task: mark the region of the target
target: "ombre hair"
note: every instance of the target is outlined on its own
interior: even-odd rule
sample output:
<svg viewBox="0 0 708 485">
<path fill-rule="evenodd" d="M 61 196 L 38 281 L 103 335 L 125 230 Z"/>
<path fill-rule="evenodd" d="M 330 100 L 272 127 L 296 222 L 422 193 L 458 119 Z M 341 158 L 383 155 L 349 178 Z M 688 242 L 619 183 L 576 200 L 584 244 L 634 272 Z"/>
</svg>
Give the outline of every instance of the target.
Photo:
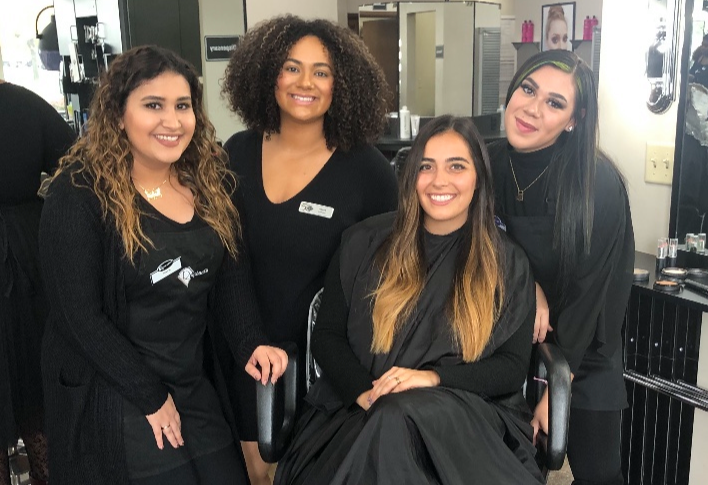
<svg viewBox="0 0 708 485">
<path fill-rule="evenodd" d="M 143 230 L 140 221 L 139 196 L 131 180 L 133 161 L 130 142 L 120 123 L 124 115 L 127 98 L 139 86 L 165 73 L 172 73 L 182 76 L 189 85 L 192 105 L 196 121 L 194 135 L 181 157 L 172 165 L 180 183 L 190 189 L 194 198 L 195 212 L 216 232 L 229 253 L 235 257 L 237 253 L 237 241 L 240 236 L 240 225 L 237 211 L 230 197 L 236 186 L 235 178 L 227 169 L 227 157 L 215 140 L 215 129 L 206 116 L 202 95 L 202 88 L 195 70 L 190 64 L 169 50 L 155 46 L 140 46 L 118 56 L 103 76 L 90 105 L 90 115 L 87 132 L 60 161 L 60 165 L 54 177 L 66 170 L 71 170 L 73 185 L 84 186 L 88 182 L 99 200 L 105 221 L 110 220 L 122 240 L 126 256 L 132 263 L 137 250 L 145 250 L 153 244 Z"/>
<path fill-rule="evenodd" d="M 396 333 L 412 314 L 425 284 L 426 267 L 423 243 L 424 229 L 423 225 L 424 213 L 417 195 L 416 185 L 426 145 L 431 138 L 449 132 L 457 133 L 468 145 L 476 174 L 476 189 L 468 210 L 468 218 L 463 229 L 463 237 L 452 286 L 446 305 L 446 310 L 457 346 L 465 362 L 472 362 L 479 358 L 488 342 L 499 313 L 504 293 L 502 273 L 503 256 L 499 253 L 500 239 L 494 220 L 494 198 L 489 157 L 479 134 L 470 118 L 460 118 L 447 115 L 433 119 L 421 129 L 413 144 L 400 179 L 399 206 L 392 233 L 377 252 L 376 263 L 381 272 L 379 284 L 373 295 L 373 337 L 371 350 L 377 354 L 390 351 Z"/>
<path fill-rule="evenodd" d="M 594 213 L 594 193 L 596 168 L 598 163 L 608 163 L 624 184 L 624 180 L 618 169 L 605 153 L 600 150 L 598 136 L 598 108 L 597 89 L 591 68 L 574 53 L 563 50 L 550 50 L 532 56 L 520 67 L 512 79 L 506 97 L 507 106 L 515 91 L 520 88 L 522 82 L 540 68 L 549 66 L 572 77 L 575 94 L 573 115 L 574 127 L 572 131 L 563 130 L 558 138 L 555 151 L 549 167 L 549 181 L 554 181 L 557 188 L 555 203 L 554 241 L 553 247 L 559 254 L 559 279 L 561 289 L 566 288 L 574 276 L 582 255 L 590 253 Z"/>
</svg>

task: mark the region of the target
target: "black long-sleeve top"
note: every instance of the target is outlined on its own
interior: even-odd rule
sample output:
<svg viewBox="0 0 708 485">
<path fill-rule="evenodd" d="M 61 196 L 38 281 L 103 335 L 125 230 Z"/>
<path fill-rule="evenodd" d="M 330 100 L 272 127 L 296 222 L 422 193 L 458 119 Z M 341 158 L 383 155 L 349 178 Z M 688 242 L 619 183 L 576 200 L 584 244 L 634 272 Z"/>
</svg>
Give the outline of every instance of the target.
<svg viewBox="0 0 708 485">
<path fill-rule="evenodd" d="M 297 343 L 303 356 L 306 340 L 308 307 L 314 295 L 322 286 L 328 263 L 339 244 L 342 232 L 354 224 L 368 217 L 395 209 L 397 202 L 397 181 L 389 163 L 377 149 L 370 145 L 356 147 L 347 152 L 336 150 L 325 165 L 311 182 L 292 198 L 281 203 L 272 203 L 264 192 L 262 174 L 262 150 L 263 136 L 249 129 L 236 134 L 226 142 L 225 148 L 229 154 L 232 169 L 239 177 L 238 196 L 244 225 L 244 236 L 250 250 L 257 295 L 264 326 L 269 337 L 275 342 L 292 341 Z M 331 209 L 331 214 L 317 215 L 306 208 L 315 205 Z"/>
<path fill-rule="evenodd" d="M 634 256 L 634 238 L 627 191 L 617 170 L 607 159 L 599 158 L 596 167 L 594 195 L 594 214 L 590 253 L 582 255 L 571 283 L 562 295 L 556 278 L 546 278 L 539 281 L 547 297 L 551 311 L 550 322 L 554 330 L 549 336 L 559 347 L 568 361 L 572 372 L 577 372 L 588 349 L 594 349 L 609 358 L 621 344 L 621 328 L 630 291 Z M 515 173 L 519 187 L 525 188 L 550 165 L 555 146 L 530 153 L 515 152 L 505 140 L 494 144 L 489 149 L 495 184 L 496 210 L 503 220 L 504 216 L 527 217 L 552 217 L 556 210 L 554 179 L 547 173 L 525 191 L 523 201 L 516 200 L 517 184 L 514 180 Z M 538 233 L 516 234 L 517 241 L 528 253 L 534 251 Z M 536 255 L 528 254 L 535 276 L 552 273 L 548 264 L 539 264 Z M 547 253 L 552 255 L 555 249 L 548 244 Z M 548 240 L 552 240 L 552 234 L 541 235 Z M 509 161 L 513 161 L 513 172 Z"/>
<path fill-rule="evenodd" d="M 67 151 L 74 141 L 76 135 L 71 128 L 50 104 L 34 93 L 22 87 L 5 82 L 0 84 L 0 160 L 0 206 L 11 203 L 18 203 L 35 199 L 40 183 L 40 175 L 42 171 L 50 173 L 56 168 L 59 158 Z"/>
</svg>

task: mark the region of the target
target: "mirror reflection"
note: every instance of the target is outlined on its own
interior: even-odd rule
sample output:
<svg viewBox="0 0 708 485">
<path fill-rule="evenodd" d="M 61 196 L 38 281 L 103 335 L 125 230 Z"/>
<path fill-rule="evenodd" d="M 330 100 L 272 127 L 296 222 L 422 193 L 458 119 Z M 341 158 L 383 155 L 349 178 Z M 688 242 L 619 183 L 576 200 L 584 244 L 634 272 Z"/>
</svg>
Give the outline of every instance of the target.
<svg viewBox="0 0 708 485">
<path fill-rule="evenodd" d="M 649 85 L 649 91 L 647 106 L 650 111 L 659 114 L 668 110 L 675 98 L 675 87 L 676 81 L 675 68 L 678 57 L 678 29 L 680 22 L 678 2 L 663 0 L 649 0 L 650 26 L 646 59 L 646 75 Z"/>
<path fill-rule="evenodd" d="M 696 8 L 693 14 L 693 28 L 691 40 L 691 53 L 687 74 L 688 78 L 683 131 L 680 174 L 679 183 L 674 183 L 674 190 L 678 190 L 676 236 L 683 242 L 687 233 L 697 233 L 706 232 L 707 227 L 706 214 L 708 210 L 708 34 L 708 12 L 702 10 L 702 2 L 696 2 Z"/>
<path fill-rule="evenodd" d="M 390 111 L 396 111 L 406 106 L 413 115 L 436 116 L 447 113 L 466 116 L 496 113 L 499 105 L 499 86 L 501 31 L 500 5 L 480 2 L 404 2 L 368 5 L 359 7 L 360 34 L 372 53 L 384 70 L 396 102 Z"/>
</svg>

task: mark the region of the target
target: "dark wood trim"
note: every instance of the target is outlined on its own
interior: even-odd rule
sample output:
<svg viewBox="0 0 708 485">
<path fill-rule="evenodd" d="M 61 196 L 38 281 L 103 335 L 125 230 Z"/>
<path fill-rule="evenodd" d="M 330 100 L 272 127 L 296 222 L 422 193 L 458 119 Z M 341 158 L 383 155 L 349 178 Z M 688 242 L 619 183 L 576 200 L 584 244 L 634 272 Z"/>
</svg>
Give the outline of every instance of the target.
<svg viewBox="0 0 708 485">
<path fill-rule="evenodd" d="M 399 12 L 395 11 L 359 11 L 359 17 L 368 18 L 397 18 Z"/>
</svg>

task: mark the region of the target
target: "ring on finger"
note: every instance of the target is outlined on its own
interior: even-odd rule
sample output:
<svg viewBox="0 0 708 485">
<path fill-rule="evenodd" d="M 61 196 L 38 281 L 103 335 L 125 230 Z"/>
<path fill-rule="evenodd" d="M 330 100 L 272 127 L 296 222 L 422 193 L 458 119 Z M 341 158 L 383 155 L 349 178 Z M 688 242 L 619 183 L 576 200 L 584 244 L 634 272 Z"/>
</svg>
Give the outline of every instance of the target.
<svg viewBox="0 0 708 485">
<path fill-rule="evenodd" d="M 170 429 L 170 424 L 168 424 L 160 428 L 164 431 L 166 431 Z"/>
<path fill-rule="evenodd" d="M 402 382 L 398 376 L 393 376 L 393 378 L 396 382 L 396 385 L 402 384 L 400 383 Z"/>
</svg>

